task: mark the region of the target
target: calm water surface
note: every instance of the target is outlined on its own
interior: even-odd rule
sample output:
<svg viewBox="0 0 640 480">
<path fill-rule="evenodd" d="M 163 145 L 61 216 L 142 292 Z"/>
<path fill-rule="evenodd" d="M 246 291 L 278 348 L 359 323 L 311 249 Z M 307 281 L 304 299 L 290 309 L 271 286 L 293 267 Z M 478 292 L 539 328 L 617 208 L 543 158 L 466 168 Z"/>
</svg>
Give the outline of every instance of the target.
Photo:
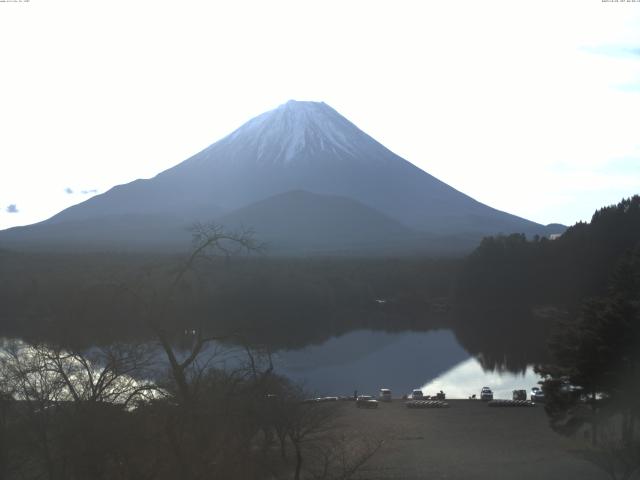
<svg viewBox="0 0 640 480">
<path fill-rule="evenodd" d="M 390 388 L 395 398 L 410 393 L 414 389 L 422 389 L 427 396 L 443 390 L 449 398 L 467 398 L 473 394 L 478 396 L 483 385 L 493 388 L 495 398 L 510 398 L 514 389 L 531 389 L 540 379 L 530 368 L 519 374 L 502 371 L 484 371 L 479 361 L 462 348 L 452 331 L 442 330 L 423 332 L 410 331 L 389 333 L 383 331 L 357 330 L 333 338 L 321 344 L 308 346 L 299 350 L 279 351 L 272 355 L 276 371 L 303 385 L 310 394 L 321 396 L 349 396 L 355 393 L 376 395 L 380 388 Z M 246 355 L 242 349 L 222 347 L 216 365 L 222 368 L 234 368 L 246 361 Z M 165 361 L 164 354 L 158 349 L 158 365 Z"/>
<path fill-rule="evenodd" d="M 539 378 L 531 368 L 520 374 L 505 372 L 487 372 L 483 370 L 479 361 L 468 354 L 460 345 L 451 331 L 445 330 L 422 332 L 389 333 L 377 331 L 360 330 L 333 338 L 321 345 L 309 346 L 301 350 L 277 352 L 274 365 L 280 372 L 305 385 L 308 390 L 318 395 L 353 395 L 354 391 L 363 394 L 376 394 L 380 388 L 390 388 L 395 396 L 401 396 L 416 388 L 421 388 L 425 394 L 431 395 L 443 389 L 448 398 L 467 398 L 474 393 L 478 396 L 483 385 L 493 388 L 495 398 L 510 398 L 514 389 L 529 389 L 537 384 Z"/>
</svg>

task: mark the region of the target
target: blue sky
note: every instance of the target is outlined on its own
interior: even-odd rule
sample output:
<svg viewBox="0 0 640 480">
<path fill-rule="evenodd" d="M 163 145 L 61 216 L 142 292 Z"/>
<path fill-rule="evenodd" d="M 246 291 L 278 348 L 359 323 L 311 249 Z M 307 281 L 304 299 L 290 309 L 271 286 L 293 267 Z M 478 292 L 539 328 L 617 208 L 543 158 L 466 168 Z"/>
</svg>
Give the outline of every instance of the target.
<svg viewBox="0 0 640 480">
<path fill-rule="evenodd" d="M 0 3 L 0 58 L 3 68 L 0 84 L 0 229 L 39 221 L 118 184 L 155 175 L 226 135 L 251 117 L 291 99 L 325 101 L 387 147 L 452 186 L 493 207 L 543 223 L 588 220 L 595 209 L 640 191 L 640 2 L 616 3 L 591 0 L 450 2 L 308 1 L 235 2 L 175 1 L 100 2 L 31 0 L 27 3 Z"/>
</svg>

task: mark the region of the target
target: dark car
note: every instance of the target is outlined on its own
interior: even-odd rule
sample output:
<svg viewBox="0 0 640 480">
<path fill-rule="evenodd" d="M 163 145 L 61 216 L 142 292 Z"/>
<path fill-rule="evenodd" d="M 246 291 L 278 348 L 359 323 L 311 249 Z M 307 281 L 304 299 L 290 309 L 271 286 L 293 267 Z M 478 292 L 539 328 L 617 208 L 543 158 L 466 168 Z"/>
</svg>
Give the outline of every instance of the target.
<svg viewBox="0 0 640 480">
<path fill-rule="evenodd" d="M 386 388 L 381 388 L 380 391 L 379 397 L 379 401 L 387 402 L 391 402 L 392 400 L 392 394 L 391 390 Z"/>
<path fill-rule="evenodd" d="M 424 395 L 421 389 L 415 389 L 412 391 L 411 398 L 413 400 L 420 400 L 424 399 Z"/>
<path fill-rule="evenodd" d="M 481 390 L 480 399 L 484 401 L 489 401 L 493 400 L 493 394 L 492 390 L 488 387 L 484 386 Z"/>
<path fill-rule="evenodd" d="M 513 390 L 513 400 L 515 401 L 526 400 L 527 398 L 527 394 L 526 390 L 522 389 L 518 390 Z"/>
</svg>

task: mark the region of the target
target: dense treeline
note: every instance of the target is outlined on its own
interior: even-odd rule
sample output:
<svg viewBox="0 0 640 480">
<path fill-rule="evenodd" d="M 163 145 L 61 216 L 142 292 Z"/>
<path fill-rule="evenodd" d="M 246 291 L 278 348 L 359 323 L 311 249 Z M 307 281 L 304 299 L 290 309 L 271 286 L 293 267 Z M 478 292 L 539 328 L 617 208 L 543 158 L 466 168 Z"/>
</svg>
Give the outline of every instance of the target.
<svg viewBox="0 0 640 480">
<path fill-rule="evenodd" d="M 297 347 L 312 343 L 319 343 L 331 336 L 358 328 L 403 329 L 425 329 L 442 326 L 445 321 L 442 314 L 450 300 L 452 287 L 459 264 L 456 260 L 437 260 L 422 258 L 383 259 L 353 258 L 272 258 L 253 256 L 217 257 L 201 264 L 183 280 L 171 304 L 172 314 L 166 316 L 166 329 L 179 334 L 205 324 L 208 330 L 223 335 L 235 334 L 278 347 Z M 116 339 L 145 337 L 149 333 L 141 319 L 144 315 L 139 299 L 143 297 L 148 304 L 162 295 L 184 256 L 147 256 L 119 254 L 88 255 L 36 254 L 0 252 L 0 335 L 50 339 L 56 338 L 87 343 L 107 343 Z"/>
<path fill-rule="evenodd" d="M 579 385 L 586 396 L 592 399 L 605 392 L 608 402 L 616 403 L 630 409 L 636 417 L 640 417 L 640 405 L 637 400 L 640 386 L 640 242 L 636 248 L 622 257 L 617 265 L 606 292 L 602 295 L 585 300 L 577 316 L 562 318 L 550 340 L 553 363 L 539 367 L 540 372 L 551 378 L 565 378 L 573 385 Z"/>
<path fill-rule="evenodd" d="M 634 250 L 625 255 L 618 263 L 605 294 L 585 300 L 577 315 L 562 319 L 550 341 L 551 358 L 549 363 L 537 367 L 538 372 L 544 377 L 543 388 L 547 399 L 545 408 L 549 416 L 551 427 L 559 433 L 582 440 L 584 456 L 602 469 L 613 479 L 630 479 L 640 470 L 640 411 L 638 399 L 640 392 L 640 242 Z"/>
<path fill-rule="evenodd" d="M 478 303 L 500 302 L 518 304 L 574 304 L 582 298 L 603 292 L 618 260 L 640 241 L 640 196 L 635 196 L 616 205 L 600 209 L 594 214 L 590 223 L 579 223 L 567 229 L 561 237 L 555 240 L 537 237 L 530 240 L 520 234 L 485 238 L 477 249 L 470 255 L 463 268 L 458 284 L 458 299 Z"/>
<path fill-rule="evenodd" d="M 532 363 L 540 363 L 548 360 L 547 342 L 559 318 L 577 316 L 585 298 L 604 294 L 619 261 L 640 242 L 640 196 L 635 196 L 616 205 L 597 210 L 590 223 L 577 223 L 556 240 L 537 237 L 529 239 L 519 234 L 485 238 L 477 249 L 464 262 L 458 278 L 454 303 L 457 310 L 455 330 L 460 340 L 471 353 L 481 355 L 486 368 L 505 367 L 512 369 L 521 369 Z"/>
</svg>

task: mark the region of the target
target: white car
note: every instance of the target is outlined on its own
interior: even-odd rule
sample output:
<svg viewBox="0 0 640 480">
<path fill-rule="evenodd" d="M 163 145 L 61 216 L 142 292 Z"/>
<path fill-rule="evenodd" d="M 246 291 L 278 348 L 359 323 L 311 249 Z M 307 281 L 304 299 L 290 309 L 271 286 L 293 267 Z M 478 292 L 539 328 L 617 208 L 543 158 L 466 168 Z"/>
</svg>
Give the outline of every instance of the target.
<svg viewBox="0 0 640 480">
<path fill-rule="evenodd" d="M 542 389 L 538 387 L 533 387 L 531 390 L 531 394 L 530 398 L 532 402 L 537 402 L 539 403 L 544 402 L 545 398 L 544 393 Z"/>
<path fill-rule="evenodd" d="M 379 397 L 379 401 L 387 402 L 391 402 L 392 400 L 392 394 L 390 389 L 383 388 L 381 389 L 380 390 Z"/>
<path fill-rule="evenodd" d="M 422 400 L 424 397 L 424 395 L 421 389 L 415 389 L 412 391 L 411 398 L 413 400 Z"/>
<path fill-rule="evenodd" d="M 480 398 L 483 401 L 489 401 L 493 400 L 493 393 L 491 389 L 490 388 L 485 386 L 481 389 Z"/>
</svg>

